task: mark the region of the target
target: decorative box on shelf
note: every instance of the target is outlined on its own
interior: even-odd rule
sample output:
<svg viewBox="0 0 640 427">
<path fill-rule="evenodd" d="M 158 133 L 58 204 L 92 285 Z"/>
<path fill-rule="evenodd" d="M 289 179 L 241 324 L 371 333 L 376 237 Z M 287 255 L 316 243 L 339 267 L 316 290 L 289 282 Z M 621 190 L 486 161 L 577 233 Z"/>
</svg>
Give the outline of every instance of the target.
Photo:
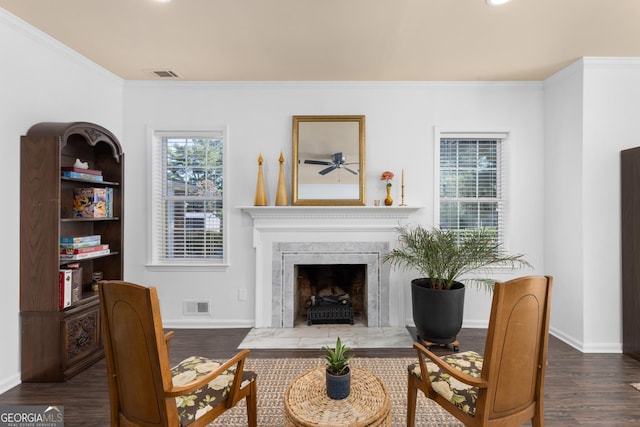
<svg viewBox="0 0 640 427">
<path fill-rule="evenodd" d="M 74 198 L 73 213 L 74 217 L 103 218 L 109 218 L 113 216 L 113 188 L 76 188 L 74 191 Z"/>
</svg>

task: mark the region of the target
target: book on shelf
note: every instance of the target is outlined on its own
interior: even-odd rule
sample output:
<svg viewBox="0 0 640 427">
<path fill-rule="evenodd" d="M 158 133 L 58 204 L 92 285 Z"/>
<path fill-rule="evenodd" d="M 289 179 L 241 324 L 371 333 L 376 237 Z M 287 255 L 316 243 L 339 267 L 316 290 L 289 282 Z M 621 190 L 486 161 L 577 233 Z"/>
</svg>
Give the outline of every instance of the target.
<svg viewBox="0 0 640 427">
<path fill-rule="evenodd" d="M 100 244 L 99 240 L 98 242 L 92 242 L 70 243 L 61 243 L 60 245 L 60 249 L 75 249 L 92 247 L 101 245 Z"/>
<path fill-rule="evenodd" d="M 63 247 L 61 244 L 60 254 L 69 255 L 73 255 L 89 253 L 101 251 L 109 248 L 109 244 L 100 244 L 95 246 L 75 247 Z"/>
<path fill-rule="evenodd" d="M 60 309 L 68 307 L 71 305 L 72 287 L 72 270 L 68 269 L 60 269 L 59 272 L 59 307 Z"/>
<path fill-rule="evenodd" d="M 101 218 L 110 218 L 113 214 L 113 188 L 74 188 L 73 213 L 74 217 Z"/>
<path fill-rule="evenodd" d="M 65 265 L 65 269 L 68 269 L 72 271 L 71 301 L 72 304 L 78 302 L 82 297 L 82 281 L 83 269 L 80 263 L 72 263 Z"/>
<path fill-rule="evenodd" d="M 101 243 L 101 235 L 84 235 L 86 236 L 66 237 L 60 237 L 60 242 L 61 246 L 64 244 L 75 244 L 88 243 L 92 245 L 97 245 Z"/>
<path fill-rule="evenodd" d="M 91 258 L 110 254 L 110 249 L 99 250 L 99 251 L 77 254 L 60 254 L 60 260 L 64 261 L 73 260 L 79 260 Z"/>
<path fill-rule="evenodd" d="M 102 170 L 86 169 L 80 168 L 71 166 L 73 167 L 62 167 L 61 170 L 63 172 L 73 172 L 89 174 L 96 175 L 102 175 Z"/>
<path fill-rule="evenodd" d="M 103 182 L 103 176 L 101 175 L 97 175 L 79 172 L 67 171 L 63 171 L 62 173 L 62 177 L 68 178 L 88 180 L 99 182 Z"/>
<path fill-rule="evenodd" d="M 111 219 L 114 215 L 113 206 L 113 197 L 114 199 L 113 192 L 114 192 L 113 188 L 107 188 L 107 217 Z"/>
</svg>

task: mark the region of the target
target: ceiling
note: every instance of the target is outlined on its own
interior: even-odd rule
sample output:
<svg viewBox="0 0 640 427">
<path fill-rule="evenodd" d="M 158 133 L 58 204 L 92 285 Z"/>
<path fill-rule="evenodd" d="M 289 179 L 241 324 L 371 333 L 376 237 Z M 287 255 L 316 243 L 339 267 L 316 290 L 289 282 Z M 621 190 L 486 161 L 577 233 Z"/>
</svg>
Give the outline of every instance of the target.
<svg viewBox="0 0 640 427">
<path fill-rule="evenodd" d="M 151 70 L 171 70 L 179 76 L 169 80 L 214 81 L 463 81 L 542 80 L 581 57 L 640 57 L 640 0 L 513 0 L 506 5 L 490 7 L 482 0 L 174 0 L 166 4 L 150 0 L 0 0 L 1 7 L 126 80 L 159 79 Z"/>
</svg>

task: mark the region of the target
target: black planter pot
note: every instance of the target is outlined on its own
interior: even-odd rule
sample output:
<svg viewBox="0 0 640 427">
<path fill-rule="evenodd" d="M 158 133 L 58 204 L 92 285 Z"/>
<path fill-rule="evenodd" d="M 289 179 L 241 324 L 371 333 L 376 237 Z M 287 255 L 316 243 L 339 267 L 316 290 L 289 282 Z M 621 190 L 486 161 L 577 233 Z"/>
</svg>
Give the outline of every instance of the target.
<svg viewBox="0 0 640 427">
<path fill-rule="evenodd" d="M 347 368 L 347 372 L 342 375 L 337 375 L 331 374 L 327 369 L 326 374 L 326 389 L 328 397 L 335 400 L 340 400 L 345 398 L 349 396 L 350 392 L 350 370 L 351 369 Z"/>
<path fill-rule="evenodd" d="M 465 285 L 459 282 L 454 282 L 450 290 L 438 290 L 430 287 L 430 278 L 419 278 L 411 281 L 413 317 L 419 339 L 428 343 L 443 344 L 453 343 L 462 326 L 464 306 Z"/>
</svg>

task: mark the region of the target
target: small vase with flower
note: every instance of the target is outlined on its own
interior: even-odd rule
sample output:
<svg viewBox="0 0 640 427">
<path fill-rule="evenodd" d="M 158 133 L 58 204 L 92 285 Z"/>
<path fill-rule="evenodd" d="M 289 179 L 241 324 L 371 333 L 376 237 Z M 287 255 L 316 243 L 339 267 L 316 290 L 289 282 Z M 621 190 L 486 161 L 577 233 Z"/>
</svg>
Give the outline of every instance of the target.
<svg viewBox="0 0 640 427">
<path fill-rule="evenodd" d="M 384 198 L 384 203 L 386 206 L 390 206 L 393 204 L 393 200 L 391 197 L 391 188 L 392 186 L 391 181 L 394 177 L 394 176 L 393 172 L 389 171 L 384 171 L 381 176 L 381 180 L 386 181 L 386 188 L 387 194 L 385 200 Z"/>
</svg>

